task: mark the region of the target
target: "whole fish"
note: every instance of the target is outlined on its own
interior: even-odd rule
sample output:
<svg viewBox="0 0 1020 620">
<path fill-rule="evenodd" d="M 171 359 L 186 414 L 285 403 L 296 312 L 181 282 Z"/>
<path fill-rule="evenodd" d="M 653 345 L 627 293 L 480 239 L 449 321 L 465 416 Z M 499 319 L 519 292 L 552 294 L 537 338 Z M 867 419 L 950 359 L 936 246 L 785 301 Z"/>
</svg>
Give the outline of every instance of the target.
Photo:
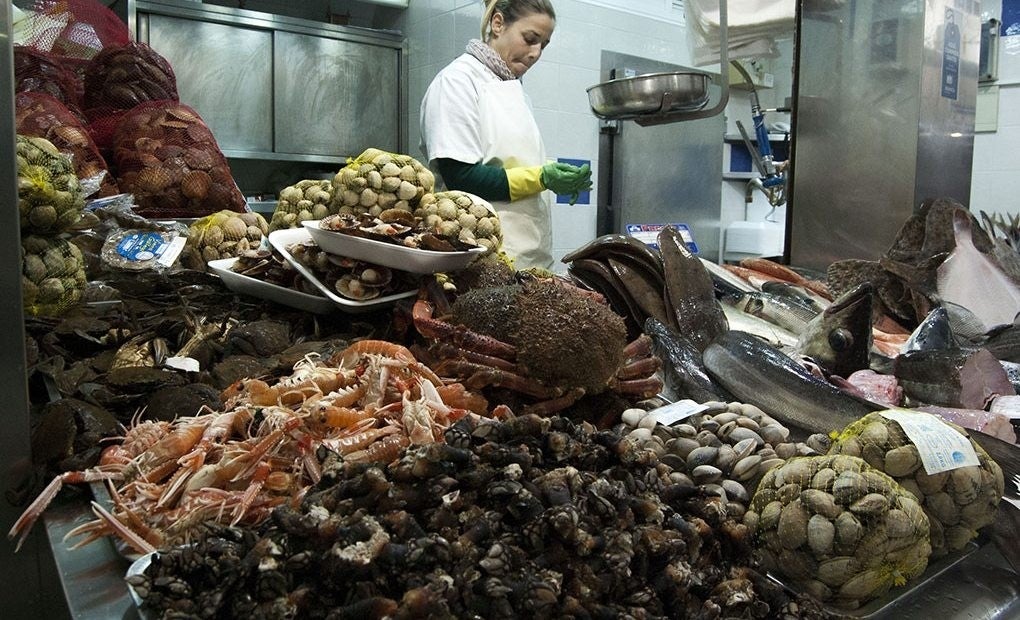
<svg viewBox="0 0 1020 620">
<path fill-rule="evenodd" d="M 872 339 L 872 286 L 865 282 L 846 292 L 834 301 L 820 314 L 810 321 L 798 339 L 797 349 L 800 354 L 811 358 L 828 373 L 846 377 L 855 371 L 868 368 Z"/>
<path fill-rule="evenodd" d="M 981 347 L 990 351 L 997 359 L 1010 362 L 1020 362 L 1020 324 L 1014 323 L 991 330 L 980 344 Z"/>
<path fill-rule="evenodd" d="M 759 291 L 745 294 L 735 303 L 737 307 L 747 313 L 773 323 L 795 334 L 799 334 L 805 331 L 810 321 L 820 314 L 808 306 L 792 299 Z"/>
<path fill-rule="evenodd" d="M 911 334 L 901 348 L 901 352 L 955 348 L 957 345 L 949 318 L 949 313 L 944 306 L 938 306 L 933 309 Z"/>
<path fill-rule="evenodd" d="M 703 353 L 703 361 L 709 375 L 734 395 L 739 401 L 755 405 L 784 424 L 796 427 L 807 433 L 827 433 L 841 430 L 848 424 L 873 411 L 883 410 L 887 407 L 849 393 L 813 375 L 791 357 L 753 335 L 731 329 L 714 340 Z"/>
<path fill-rule="evenodd" d="M 701 353 L 672 327 L 650 316 L 645 322 L 644 331 L 652 338 L 654 354 L 663 362 L 663 377 L 668 399 L 672 401 L 687 398 L 700 403 L 711 401 L 732 402 L 733 398 L 728 391 L 710 377 L 704 367 Z"/>
<path fill-rule="evenodd" d="M 570 263 L 567 271 L 571 278 L 586 288 L 601 293 L 615 312 L 624 318 L 628 333 L 628 339 L 636 338 L 640 333 L 645 316 L 641 316 L 640 321 L 635 318 L 635 312 L 640 313 L 639 309 L 634 306 L 628 293 L 619 289 L 618 283 L 603 263 L 593 259 L 576 259 Z"/>
<path fill-rule="evenodd" d="M 818 313 L 822 312 L 831 303 L 829 300 L 818 295 L 809 289 L 799 285 L 791 283 L 779 281 L 769 281 L 762 283 L 761 290 L 767 293 L 793 298 L 798 301 L 810 307 Z"/>
<path fill-rule="evenodd" d="M 659 233 L 657 237 L 664 268 L 665 294 L 668 299 L 667 307 L 672 308 L 677 330 L 701 352 L 718 335 L 729 329 L 726 316 L 715 296 L 712 279 L 699 259 L 690 252 L 679 230 L 672 226 L 666 226 Z"/>
<path fill-rule="evenodd" d="M 604 261 L 611 273 L 645 316 L 654 318 L 660 321 L 669 322 L 663 296 L 664 282 L 660 277 L 645 268 L 643 263 L 625 255 L 615 256 L 609 255 Z"/>
<path fill-rule="evenodd" d="M 716 263 L 702 257 L 699 257 L 703 265 L 712 278 L 717 293 L 721 295 L 737 295 L 758 290 L 756 287 Z"/>
<path fill-rule="evenodd" d="M 722 308 L 727 318 L 729 329 L 746 332 L 755 335 L 771 345 L 784 351 L 795 352 L 798 340 L 798 335 L 762 318 L 748 314 L 734 305 L 725 302 L 727 298 L 723 298 Z"/>
<path fill-rule="evenodd" d="M 606 234 L 598 237 L 562 257 L 561 261 L 568 264 L 578 259 L 589 258 L 601 259 L 607 255 L 618 254 L 623 254 L 639 260 L 649 269 L 657 273 L 660 279 L 663 275 L 663 268 L 662 259 L 658 250 L 629 235 L 623 234 Z"/>
<path fill-rule="evenodd" d="M 893 362 L 894 373 L 906 396 L 917 402 L 948 407 L 983 409 L 994 395 L 1016 394 L 1001 362 L 985 349 L 954 349 L 910 351 L 897 356 Z"/>
</svg>

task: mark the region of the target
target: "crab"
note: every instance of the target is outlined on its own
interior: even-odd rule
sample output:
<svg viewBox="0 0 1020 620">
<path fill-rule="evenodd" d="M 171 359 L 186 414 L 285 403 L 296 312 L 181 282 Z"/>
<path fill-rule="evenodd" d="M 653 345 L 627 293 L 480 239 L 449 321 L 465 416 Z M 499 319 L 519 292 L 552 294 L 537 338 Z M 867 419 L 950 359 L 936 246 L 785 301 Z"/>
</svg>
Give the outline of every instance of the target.
<svg viewBox="0 0 1020 620">
<path fill-rule="evenodd" d="M 602 298 L 560 279 L 521 275 L 525 281 L 504 285 L 484 286 L 468 290 L 452 301 L 435 281 L 422 288 L 412 311 L 413 326 L 428 342 L 424 354 L 438 375 L 460 383 L 469 389 L 503 388 L 524 398 L 524 413 L 547 415 L 568 409 L 584 396 L 610 391 L 630 401 L 653 397 L 662 390 L 662 380 L 656 375 L 662 363 L 651 353 L 651 340 L 643 334 L 628 344 L 624 322 Z"/>
</svg>

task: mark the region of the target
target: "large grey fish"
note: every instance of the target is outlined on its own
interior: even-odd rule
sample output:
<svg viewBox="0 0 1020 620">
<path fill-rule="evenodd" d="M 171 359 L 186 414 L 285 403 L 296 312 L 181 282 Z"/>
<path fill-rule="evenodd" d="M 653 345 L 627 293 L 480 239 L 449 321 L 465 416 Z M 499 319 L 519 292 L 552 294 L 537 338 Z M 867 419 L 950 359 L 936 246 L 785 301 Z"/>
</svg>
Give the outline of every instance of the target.
<svg viewBox="0 0 1020 620">
<path fill-rule="evenodd" d="M 644 331 L 653 341 L 653 354 L 659 357 L 663 364 L 663 376 L 666 396 L 672 401 L 687 398 L 700 403 L 710 401 L 730 401 L 734 399 L 726 389 L 708 375 L 703 365 L 701 353 L 672 327 L 650 316 L 645 322 Z"/>
<path fill-rule="evenodd" d="M 858 370 L 868 368 L 872 339 L 872 300 L 873 286 L 865 282 L 845 292 L 828 306 L 823 312 L 810 321 L 798 340 L 797 350 L 800 354 L 811 358 L 828 373 L 846 377 Z"/>
<path fill-rule="evenodd" d="M 960 348 L 933 350 L 918 350 L 899 354 L 893 361 L 893 372 L 907 397 L 916 402 L 943 406 L 976 409 L 984 409 L 991 396 L 1015 394 L 1012 384 L 1001 362 L 985 349 Z"/>
<path fill-rule="evenodd" d="M 841 430 L 848 424 L 871 412 L 888 408 L 842 390 L 834 385 L 813 375 L 791 357 L 752 334 L 731 329 L 714 340 L 703 353 L 703 361 L 709 375 L 734 395 L 739 401 L 755 405 L 784 424 L 796 427 L 808 433 L 827 433 Z"/>
<path fill-rule="evenodd" d="M 729 329 L 725 314 L 715 296 L 712 279 L 700 259 L 691 253 L 678 229 L 672 226 L 666 226 L 659 233 L 657 238 L 663 264 L 667 307 L 672 309 L 678 332 L 692 343 L 700 352 L 716 337 Z"/>
</svg>

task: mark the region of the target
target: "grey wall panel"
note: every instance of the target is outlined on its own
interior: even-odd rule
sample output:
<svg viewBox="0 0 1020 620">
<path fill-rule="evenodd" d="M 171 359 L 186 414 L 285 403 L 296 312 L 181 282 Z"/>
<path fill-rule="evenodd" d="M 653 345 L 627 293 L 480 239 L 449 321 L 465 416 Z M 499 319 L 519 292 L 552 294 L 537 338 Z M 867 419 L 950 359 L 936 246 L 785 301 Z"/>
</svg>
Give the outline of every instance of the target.
<svg viewBox="0 0 1020 620">
<path fill-rule="evenodd" d="M 791 203 L 788 209 L 788 250 L 791 263 L 823 269 L 834 261 L 847 258 L 876 259 L 890 247 L 900 226 L 926 197 L 951 196 L 965 202 L 969 196 L 977 74 L 976 67 L 980 30 L 975 3 L 934 0 L 832 3 L 825 0 L 802 0 L 794 117 L 794 147 Z M 962 36 L 955 98 L 942 95 L 947 11 L 951 6 Z"/>
<path fill-rule="evenodd" d="M 278 31 L 274 45 L 275 79 L 274 89 L 277 114 L 275 119 L 276 151 L 283 153 L 311 153 L 355 155 L 369 146 L 394 151 L 399 149 L 400 49 L 368 45 L 322 37 Z"/>
<path fill-rule="evenodd" d="M 169 61 L 175 72 L 181 102 L 196 109 L 212 130 L 221 149 L 247 151 L 273 151 L 272 103 L 272 60 L 273 32 L 269 31 L 160 15 L 149 15 L 149 44 Z"/>
</svg>

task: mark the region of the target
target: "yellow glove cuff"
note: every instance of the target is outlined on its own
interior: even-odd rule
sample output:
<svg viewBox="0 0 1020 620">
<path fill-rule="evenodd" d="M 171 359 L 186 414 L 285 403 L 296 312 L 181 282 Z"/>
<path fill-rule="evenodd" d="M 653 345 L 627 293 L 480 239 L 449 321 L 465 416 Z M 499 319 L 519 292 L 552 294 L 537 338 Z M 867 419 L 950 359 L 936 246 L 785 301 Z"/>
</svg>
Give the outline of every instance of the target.
<svg viewBox="0 0 1020 620">
<path fill-rule="evenodd" d="M 545 187 L 541 180 L 542 166 L 535 166 L 533 167 L 518 167 L 505 169 L 509 187 L 510 199 L 513 201 L 544 191 Z"/>
</svg>

